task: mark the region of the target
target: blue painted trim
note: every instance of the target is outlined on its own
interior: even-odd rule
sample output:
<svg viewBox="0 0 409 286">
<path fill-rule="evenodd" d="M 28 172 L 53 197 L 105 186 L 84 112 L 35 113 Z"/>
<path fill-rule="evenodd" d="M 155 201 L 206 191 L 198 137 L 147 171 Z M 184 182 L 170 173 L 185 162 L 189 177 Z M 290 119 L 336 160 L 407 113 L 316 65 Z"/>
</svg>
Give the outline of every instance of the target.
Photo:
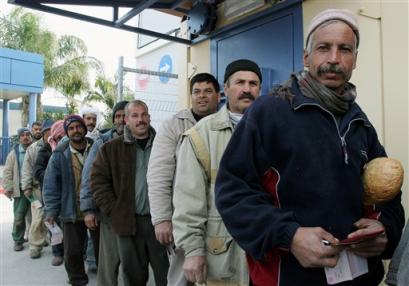
<svg viewBox="0 0 409 286">
<path fill-rule="evenodd" d="M 294 48 L 293 52 L 294 58 L 294 72 L 303 68 L 303 27 L 302 4 L 302 0 L 288 0 L 286 1 L 275 4 L 269 8 L 258 13 L 250 16 L 244 19 L 240 20 L 220 29 L 215 33 L 211 34 L 211 43 L 210 47 L 211 59 L 211 72 L 213 75 L 217 75 L 217 69 L 218 65 L 217 60 L 217 42 L 223 39 L 269 22 L 274 19 L 290 15 L 292 15 L 293 23 L 293 34 Z M 217 78 L 221 83 L 221 78 Z"/>
<path fill-rule="evenodd" d="M 6 48 L 0 48 L 0 57 L 8 58 L 13 59 L 41 64 L 43 64 L 44 60 L 43 56 L 35 53 L 28 52 Z"/>
<path fill-rule="evenodd" d="M 7 90 L 12 91 L 23 92 L 27 95 L 30 93 L 41 93 L 43 92 L 43 88 L 41 87 L 37 87 L 24 85 L 20 85 L 6 84 L 0 83 L 0 90 Z"/>
<path fill-rule="evenodd" d="M 65 114 L 68 112 L 66 107 L 64 106 L 59 106 L 43 105 L 43 111 L 46 112 L 60 112 Z M 9 100 L 9 110 L 21 110 L 22 108 L 22 103 L 14 102 L 10 102 Z M 4 109 L 3 108 L 3 102 L 4 101 L 0 100 L 0 110 Z"/>
</svg>

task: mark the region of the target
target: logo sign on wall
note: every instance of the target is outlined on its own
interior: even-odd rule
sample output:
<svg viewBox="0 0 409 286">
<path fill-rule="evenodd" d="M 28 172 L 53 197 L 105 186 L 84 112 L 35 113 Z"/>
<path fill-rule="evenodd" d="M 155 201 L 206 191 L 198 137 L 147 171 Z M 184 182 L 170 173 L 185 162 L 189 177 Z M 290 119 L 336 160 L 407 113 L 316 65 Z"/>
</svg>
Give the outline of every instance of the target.
<svg viewBox="0 0 409 286">
<path fill-rule="evenodd" d="M 159 66 L 159 72 L 168 73 L 172 73 L 173 66 L 172 63 L 172 58 L 167 54 L 161 58 Z M 159 76 L 160 81 L 165 84 L 169 81 L 169 77 L 163 76 Z"/>
<path fill-rule="evenodd" d="M 151 77 L 147 74 L 138 74 L 137 79 L 139 87 L 143 90 L 146 89 L 147 86 L 149 82 L 149 77 Z M 145 65 L 142 65 L 141 68 L 146 70 L 149 68 Z"/>
</svg>

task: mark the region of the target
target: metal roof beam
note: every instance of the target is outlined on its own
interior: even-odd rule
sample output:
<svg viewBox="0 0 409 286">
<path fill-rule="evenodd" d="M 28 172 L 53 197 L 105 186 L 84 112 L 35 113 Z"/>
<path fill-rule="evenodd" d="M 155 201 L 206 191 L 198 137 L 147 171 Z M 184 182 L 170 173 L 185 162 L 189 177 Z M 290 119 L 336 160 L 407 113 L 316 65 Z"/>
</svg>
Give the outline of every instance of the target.
<svg viewBox="0 0 409 286">
<path fill-rule="evenodd" d="M 136 7 L 129 11 L 124 15 L 122 17 L 115 21 L 115 26 L 118 27 L 119 27 L 123 25 L 132 18 L 139 14 L 140 13 L 145 9 L 149 8 L 158 0 L 149 0 L 147 1 L 142 1 L 142 3 L 136 6 Z"/>
<path fill-rule="evenodd" d="M 51 13 L 84 21 L 102 25 L 127 31 L 141 34 L 153 37 L 183 44 L 190 45 L 192 40 L 189 40 L 153 31 L 131 26 L 125 25 L 118 27 L 115 26 L 115 22 L 86 15 L 45 5 L 43 5 L 33 2 L 28 3 L 24 2 L 18 3 L 18 0 L 9 0 L 9 2 L 13 2 L 21 6 L 45 12 Z"/>
</svg>

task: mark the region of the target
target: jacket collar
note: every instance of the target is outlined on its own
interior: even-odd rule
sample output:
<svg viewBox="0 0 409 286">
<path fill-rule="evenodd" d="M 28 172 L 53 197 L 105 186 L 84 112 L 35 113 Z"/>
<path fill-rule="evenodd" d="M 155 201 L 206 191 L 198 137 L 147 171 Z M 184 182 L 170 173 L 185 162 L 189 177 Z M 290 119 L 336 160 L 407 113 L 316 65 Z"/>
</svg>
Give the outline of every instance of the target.
<svg viewBox="0 0 409 286">
<path fill-rule="evenodd" d="M 182 119 L 186 119 L 189 120 L 192 124 L 196 124 L 197 122 L 192 113 L 191 109 L 182 109 L 184 110 L 180 110 L 177 114 L 176 112 L 175 117 L 184 120 Z"/>
<path fill-rule="evenodd" d="M 54 151 L 58 152 L 63 152 L 68 149 L 68 150 L 70 149 L 69 146 L 70 140 L 68 139 L 66 140 L 58 143 L 58 144 L 55 150 Z M 92 145 L 94 141 L 92 138 L 86 137 L 84 138 L 87 140 L 87 144 L 88 144 Z"/>
<path fill-rule="evenodd" d="M 124 135 L 123 133 L 124 139 L 124 143 L 127 144 L 133 144 L 137 142 L 136 140 L 137 139 L 133 137 L 131 131 L 128 126 L 125 125 L 124 130 Z M 148 145 L 150 145 L 153 140 L 154 136 L 155 138 L 156 133 L 155 129 L 151 126 L 150 125 L 149 132 L 149 140 Z"/>
<path fill-rule="evenodd" d="M 212 115 L 209 116 L 211 116 L 210 125 L 211 130 L 222 130 L 228 128 L 232 129 L 233 131 L 233 126 L 230 120 L 227 107 L 227 103 L 223 105 L 223 106 L 218 112 Z"/>
<path fill-rule="evenodd" d="M 291 105 L 293 110 L 297 111 L 306 107 L 311 106 L 315 106 L 324 110 L 326 110 L 325 107 L 321 106 L 317 101 L 311 98 L 306 97 L 302 94 L 296 81 L 293 81 L 291 88 L 291 91 L 294 96 Z M 349 111 L 342 117 L 348 122 L 354 119 L 360 119 L 364 121 L 365 126 L 372 126 L 368 119 L 366 115 L 355 101 L 350 107 Z"/>
</svg>

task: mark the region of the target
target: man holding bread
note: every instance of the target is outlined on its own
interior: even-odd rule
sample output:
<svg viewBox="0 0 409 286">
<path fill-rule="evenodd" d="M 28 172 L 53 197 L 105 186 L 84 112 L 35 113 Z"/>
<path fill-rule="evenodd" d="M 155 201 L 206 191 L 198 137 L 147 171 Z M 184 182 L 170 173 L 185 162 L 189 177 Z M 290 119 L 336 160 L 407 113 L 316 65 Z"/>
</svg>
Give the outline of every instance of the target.
<svg viewBox="0 0 409 286">
<path fill-rule="evenodd" d="M 379 141 L 375 130 L 365 114 L 355 101 L 357 95 L 355 86 L 348 82 L 356 65 L 360 37 L 357 19 L 349 10 L 330 9 L 322 12 L 313 19 L 308 30 L 304 55 L 305 71 L 292 74 L 289 80 L 273 92 L 272 96 L 261 97 L 250 107 L 237 127 L 227 147 L 221 162 L 216 184 L 216 205 L 230 234 L 246 252 L 248 261 L 252 285 L 331 285 L 336 284 L 360 286 L 377 285 L 382 281 L 384 273 L 382 259 L 389 259 L 399 241 L 404 221 L 400 189 L 390 200 L 378 203 L 364 204 L 364 186 L 361 178 L 365 164 L 377 157 L 386 157 L 385 150 Z"/>
</svg>

